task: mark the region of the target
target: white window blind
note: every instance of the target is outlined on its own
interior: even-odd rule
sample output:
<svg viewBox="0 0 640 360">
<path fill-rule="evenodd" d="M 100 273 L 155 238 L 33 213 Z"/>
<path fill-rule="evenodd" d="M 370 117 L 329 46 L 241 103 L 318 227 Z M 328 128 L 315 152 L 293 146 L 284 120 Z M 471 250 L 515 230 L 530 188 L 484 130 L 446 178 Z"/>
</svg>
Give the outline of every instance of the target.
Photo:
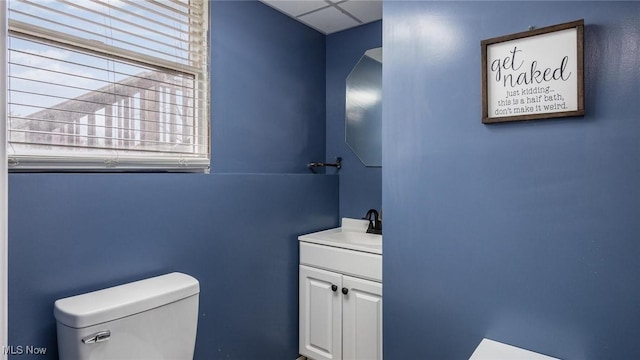
<svg viewBox="0 0 640 360">
<path fill-rule="evenodd" d="M 9 168 L 15 170 L 130 170 L 207 171 L 209 166 L 207 19 L 208 0 L 9 0 L 8 79 L 8 148 Z"/>
</svg>

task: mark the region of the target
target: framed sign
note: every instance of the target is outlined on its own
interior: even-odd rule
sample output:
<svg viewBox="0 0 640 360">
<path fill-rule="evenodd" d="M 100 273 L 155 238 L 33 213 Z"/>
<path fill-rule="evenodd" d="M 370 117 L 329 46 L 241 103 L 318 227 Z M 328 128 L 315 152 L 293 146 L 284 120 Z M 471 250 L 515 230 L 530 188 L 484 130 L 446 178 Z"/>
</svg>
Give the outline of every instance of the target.
<svg viewBox="0 0 640 360">
<path fill-rule="evenodd" d="M 482 122 L 486 124 L 491 123 L 576 116 L 584 115 L 583 39 L 584 20 L 571 22 L 485 40 L 481 41 L 482 65 Z"/>
</svg>

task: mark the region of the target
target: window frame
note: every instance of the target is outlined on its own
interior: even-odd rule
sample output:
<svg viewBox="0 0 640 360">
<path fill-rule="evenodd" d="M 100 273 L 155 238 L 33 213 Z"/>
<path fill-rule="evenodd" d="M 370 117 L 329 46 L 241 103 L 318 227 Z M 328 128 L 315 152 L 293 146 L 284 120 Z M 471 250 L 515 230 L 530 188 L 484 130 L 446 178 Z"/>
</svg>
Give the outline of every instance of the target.
<svg viewBox="0 0 640 360">
<path fill-rule="evenodd" d="M 97 155 L 61 156 L 52 151 L 51 155 L 16 154 L 9 141 L 7 151 L 9 172 L 200 172 L 209 173 L 211 156 L 210 115 L 210 83 L 209 78 L 210 68 L 209 7 L 208 0 L 202 0 L 201 28 L 204 39 L 197 44 L 204 50 L 200 52 L 202 68 L 177 63 L 129 50 L 81 38 L 55 30 L 47 29 L 10 18 L 10 10 L 8 14 L 8 31 L 7 40 L 12 37 L 30 40 L 92 55 L 144 66 L 193 76 L 194 92 L 193 116 L 194 138 L 199 137 L 202 141 L 194 140 L 194 147 L 201 146 L 204 150 L 190 154 L 182 154 L 156 151 L 145 154 L 142 150 L 135 154 L 118 154 L 125 149 L 115 149 L 112 156 L 101 154 Z M 154 124 L 160 124 L 163 120 L 156 120 Z"/>
</svg>

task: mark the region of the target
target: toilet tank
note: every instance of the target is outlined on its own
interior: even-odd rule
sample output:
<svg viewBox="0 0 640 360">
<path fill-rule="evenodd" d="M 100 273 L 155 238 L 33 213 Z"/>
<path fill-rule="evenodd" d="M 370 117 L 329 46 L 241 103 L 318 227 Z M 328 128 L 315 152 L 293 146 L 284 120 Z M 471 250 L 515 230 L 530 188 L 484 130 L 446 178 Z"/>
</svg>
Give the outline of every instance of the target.
<svg viewBox="0 0 640 360">
<path fill-rule="evenodd" d="M 491 339 L 483 338 L 479 345 L 472 354 L 469 360 L 561 360 L 556 358 L 555 358 L 517 347 L 492 340 Z"/>
<path fill-rule="evenodd" d="M 191 276 L 176 272 L 84 294 L 57 300 L 54 306 L 54 315 L 57 321 L 57 331 L 59 354 L 61 360 L 134 359 L 172 360 L 177 359 L 193 359 L 196 335 L 198 312 L 199 282 Z"/>
</svg>

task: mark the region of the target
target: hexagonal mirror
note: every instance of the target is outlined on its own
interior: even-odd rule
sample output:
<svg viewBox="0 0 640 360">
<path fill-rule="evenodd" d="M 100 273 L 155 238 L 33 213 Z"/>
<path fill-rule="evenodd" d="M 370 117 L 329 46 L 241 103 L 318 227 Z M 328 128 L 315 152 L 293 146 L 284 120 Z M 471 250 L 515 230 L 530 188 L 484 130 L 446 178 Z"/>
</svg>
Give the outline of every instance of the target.
<svg viewBox="0 0 640 360">
<path fill-rule="evenodd" d="M 381 137 L 382 113 L 382 48 L 374 48 L 365 52 L 346 79 L 346 107 L 345 132 L 346 142 L 365 166 L 380 167 L 382 154 Z"/>
</svg>

